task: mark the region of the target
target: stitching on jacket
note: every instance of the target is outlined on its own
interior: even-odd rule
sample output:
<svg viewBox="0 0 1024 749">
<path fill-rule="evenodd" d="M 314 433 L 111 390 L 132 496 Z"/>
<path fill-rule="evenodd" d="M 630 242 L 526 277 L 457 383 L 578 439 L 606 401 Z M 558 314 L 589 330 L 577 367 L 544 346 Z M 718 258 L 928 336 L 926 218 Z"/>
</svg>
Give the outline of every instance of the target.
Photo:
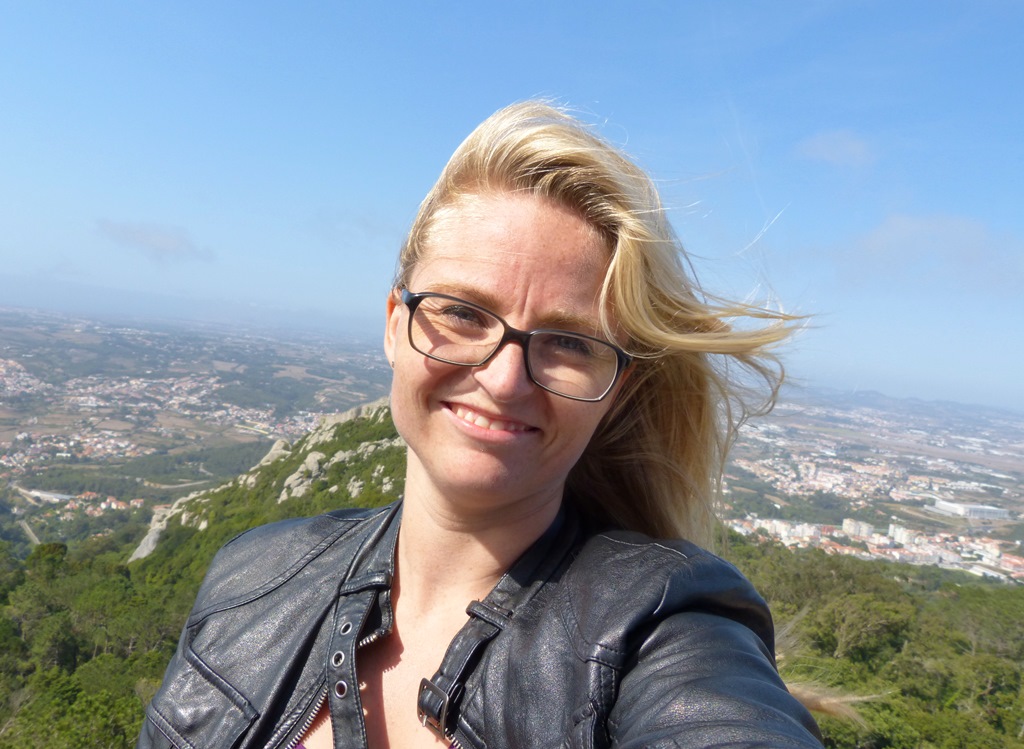
<svg viewBox="0 0 1024 749">
<path fill-rule="evenodd" d="M 608 718 L 615 703 L 619 686 L 624 676 L 622 672 L 606 669 L 603 674 L 603 678 L 607 683 L 606 690 L 601 696 L 601 701 L 598 706 L 600 722 L 596 729 L 601 731 L 601 745 L 606 747 L 611 744 L 608 723 Z"/>
<path fill-rule="evenodd" d="M 621 668 L 621 664 L 612 662 L 602 657 L 601 652 L 614 654 L 620 658 L 627 656 L 630 651 L 591 641 L 584 636 L 581 628 L 574 598 L 570 589 L 566 588 L 565 598 L 568 602 L 567 611 L 562 617 L 564 626 L 575 653 L 583 660 L 593 660 L 617 671 Z M 694 558 L 679 550 L 647 538 L 643 544 L 615 538 L 606 534 L 600 534 L 588 540 L 588 544 L 597 539 L 626 547 L 638 549 L 655 549 L 670 553 L 674 557 L 690 562 L 694 561 Z M 582 653 L 576 645 L 579 641 L 585 642 L 594 653 Z M 664 601 L 667 588 L 667 583 L 663 588 L 662 596 L 657 607 L 653 611 L 659 610 Z M 565 620 L 566 615 L 571 616 L 571 623 Z"/>
<path fill-rule="evenodd" d="M 638 548 L 656 548 L 682 558 L 691 564 L 701 562 L 707 563 L 712 562 L 722 565 L 732 570 L 738 578 L 746 578 L 733 563 L 705 549 L 688 544 L 693 547 L 696 553 L 688 554 L 681 550 L 667 545 L 655 539 L 645 543 L 639 543 L 617 538 L 607 535 L 600 536 L 616 544 Z"/>
<path fill-rule="evenodd" d="M 370 518 L 359 518 L 351 520 L 322 515 L 307 520 L 312 521 L 327 517 L 344 525 L 328 535 L 283 572 L 260 586 L 242 595 L 210 603 L 202 609 L 190 615 L 186 625 L 193 626 L 214 613 L 250 603 L 263 596 L 286 582 L 327 550 L 346 534 L 353 531 Z"/>
<path fill-rule="evenodd" d="M 569 641 L 574 652 L 583 661 L 593 661 L 613 669 L 618 670 L 621 666 L 606 659 L 602 656 L 602 652 L 611 653 L 621 657 L 628 654 L 628 650 L 622 650 L 601 644 L 592 642 L 585 637 L 580 626 L 575 604 L 570 590 L 566 588 L 564 597 L 567 601 L 566 611 L 560 615 Z M 580 641 L 585 642 L 593 652 L 581 652 L 577 645 Z M 571 617 L 571 622 L 566 621 L 566 617 Z"/>
<path fill-rule="evenodd" d="M 658 549 L 668 552 L 674 556 L 678 556 L 685 560 L 689 561 L 700 555 L 689 555 L 682 551 L 666 545 L 656 540 L 649 540 L 643 543 L 639 543 L 613 537 L 609 535 L 603 534 L 598 537 L 613 543 L 633 548 Z"/>
<path fill-rule="evenodd" d="M 192 639 L 190 635 L 184 653 L 186 662 L 193 667 L 198 675 L 202 677 L 226 697 L 242 713 L 243 717 L 250 719 L 256 715 L 256 710 L 239 691 L 222 677 L 196 653 L 192 646 Z"/>
<path fill-rule="evenodd" d="M 187 746 L 190 749 L 198 749 L 197 747 L 175 731 L 171 723 L 163 714 L 159 712 L 158 708 L 151 702 L 146 711 L 146 717 L 167 740 L 175 747 Z"/>
</svg>

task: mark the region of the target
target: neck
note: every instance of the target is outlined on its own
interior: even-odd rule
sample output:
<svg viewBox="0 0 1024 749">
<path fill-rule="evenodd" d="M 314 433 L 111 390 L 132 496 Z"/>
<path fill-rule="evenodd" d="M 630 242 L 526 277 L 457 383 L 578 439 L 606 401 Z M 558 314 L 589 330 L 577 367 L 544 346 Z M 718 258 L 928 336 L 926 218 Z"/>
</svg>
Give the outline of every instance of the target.
<svg viewBox="0 0 1024 749">
<path fill-rule="evenodd" d="M 397 572 L 403 605 L 407 608 L 425 613 L 443 608 L 437 604 L 449 602 L 461 612 L 471 600 L 484 598 L 501 577 L 531 544 L 538 539 L 554 520 L 560 506 L 560 497 L 524 501 L 483 511 L 469 510 L 417 485 L 409 476 L 407 482 L 397 554 Z"/>
</svg>

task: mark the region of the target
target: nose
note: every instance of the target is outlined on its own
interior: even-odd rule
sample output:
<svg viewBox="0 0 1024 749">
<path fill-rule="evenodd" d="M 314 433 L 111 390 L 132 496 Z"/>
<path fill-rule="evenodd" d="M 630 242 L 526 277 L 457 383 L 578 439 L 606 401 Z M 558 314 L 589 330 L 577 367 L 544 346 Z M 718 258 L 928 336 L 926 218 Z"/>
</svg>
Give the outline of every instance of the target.
<svg viewBox="0 0 1024 749">
<path fill-rule="evenodd" d="M 525 350 L 519 341 L 507 341 L 485 364 L 474 369 L 476 378 L 497 402 L 511 401 L 531 393 L 535 387 L 527 373 Z"/>
</svg>

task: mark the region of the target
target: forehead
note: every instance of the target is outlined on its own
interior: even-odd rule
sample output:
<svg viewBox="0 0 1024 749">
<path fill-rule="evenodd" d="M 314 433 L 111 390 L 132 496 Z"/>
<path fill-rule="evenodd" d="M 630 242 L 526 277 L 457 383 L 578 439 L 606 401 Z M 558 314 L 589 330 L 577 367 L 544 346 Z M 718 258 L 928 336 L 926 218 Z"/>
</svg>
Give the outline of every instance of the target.
<svg viewBox="0 0 1024 749">
<path fill-rule="evenodd" d="M 446 285 L 450 291 L 459 286 L 522 299 L 558 299 L 567 304 L 588 306 L 596 302 L 609 262 L 610 250 L 602 235 L 576 212 L 547 198 L 524 193 L 490 193 L 465 196 L 438 211 L 423 244 L 421 257 L 411 275 L 410 282 L 419 291 L 424 283 Z"/>
</svg>

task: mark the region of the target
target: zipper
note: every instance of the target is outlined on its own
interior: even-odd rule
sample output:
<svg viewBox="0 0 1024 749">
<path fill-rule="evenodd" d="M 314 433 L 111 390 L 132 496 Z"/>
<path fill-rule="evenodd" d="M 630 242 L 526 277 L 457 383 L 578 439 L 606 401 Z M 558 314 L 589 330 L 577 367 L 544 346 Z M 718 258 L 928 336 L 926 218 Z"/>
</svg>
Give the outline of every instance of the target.
<svg viewBox="0 0 1024 749">
<path fill-rule="evenodd" d="M 434 734 L 439 736 L 449 743 L 449 749 L 464 749 L 464 745 L 458 737 L 458 726 L 452 732 L 444 731 L 443 732 L 424 722 L 423 727 L 433 730 Z"/>
<path fill-rule="evenodd" d="M 357 644 L 357 650 L 373 643 L 381 639 L 384 635 L 389 633 L 382 629 L 378 629 L 362 639 Z"/>
<path fill-rule="evenodd" d="M 449 749 L 464 749 L 464 746 L 457 736 L 458 729 L 449 737 L 445 737 L 450 743 Z"/>
<path fill-rule="evenodd" d="M 311 709 L 307 713 L 298 730 L 290 741 L 280 749 L 294 749 L 301 741 L 315 720 L 319 712 L 325 703 L 328 697 L 328 690 L 325 686 L 319 697 L 314 702 Z"/>
<path fill-rule="evenodd" d="M 301 741 L 313 723 L 328 698 L 328 691 L 325 685 L 323 690 L 308 711 L 297 731 L 289 742 L 280 747 L 280 749 L 294 749 Z M 382 630 L 378 630 L 361 639 L 357 644 L 358 650 L 381 639 L 387 633 Z M 267 746 L 274 746 L 272 742 Z M 461 744 L 457 746 L 462 749 Z"/>
</svg>

